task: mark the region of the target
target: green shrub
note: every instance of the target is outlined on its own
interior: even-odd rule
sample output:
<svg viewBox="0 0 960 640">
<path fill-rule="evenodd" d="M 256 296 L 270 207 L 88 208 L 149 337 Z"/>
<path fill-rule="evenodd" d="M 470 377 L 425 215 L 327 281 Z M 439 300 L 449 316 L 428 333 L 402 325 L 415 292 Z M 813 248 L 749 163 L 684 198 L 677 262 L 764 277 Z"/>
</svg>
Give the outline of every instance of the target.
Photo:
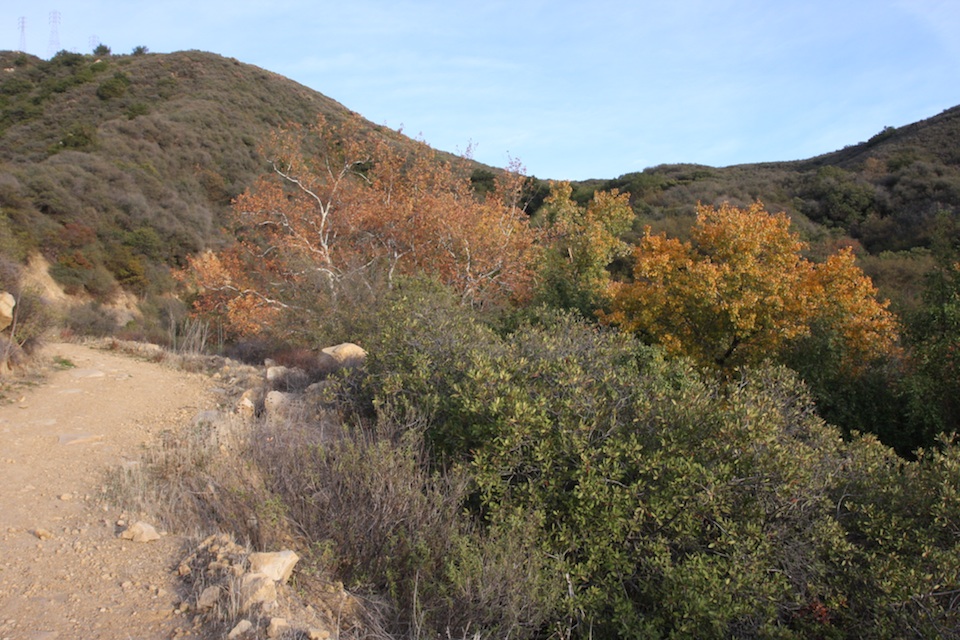
<svg viewBox="0 0 960 640">
<path fill-rule="evenodd" d="M 117 72 L 113 77 L 101 83 L 97 89 L 97 96 L 102 100 L 109 100 L 114 98 L 118 98 L 124 95 L 130 84 L 130 80 L 126 75 L 121 72 Z"/>
<path fill-rule="evenodd" d="M 149 114 L 150 110 L 148 105 L 141 102 L 130 104 L 126 111 L 126 115 L 129 119 L 133 119 L 139 116 L 143 116 Z"/>
<path fill-rule="evenodd" d="M 921 608 L 926 608 L 918 635 L 951 628 L 956 612 L 947 595 L 957 586 L 956 561 L 929 563 L 905 552 L 888 554 L 890 536 L 911 537 L 914 525 L 904 514 L 911 499 L 873 499 L 879 486 L 898 497 L 907 481 L 940 498 L 927 501 L 936 534 L 920 533 L 928 545 L 915 548 L 942 557 L 958 550 L 955 498 L 960 480 L 949 471 L 957 454 L 925 462 L 932 472 L 892 473 L 904 463 L 892 451 L 864 440 L 845 446 L 838 431 L 820 420 L 805 388 L 788 369 L 765 367 L 743 372 L 730 384 L 703 378 L 682 361 L 669 361 L 623 336 L 605 332 L 565 316 L 541 315 L 540 320 L 501 338 L 471 318 L 451 316 L 415 297 L 401 299 L 382 322 L 382 339 L 371 344 L 365 390 L 374 408 L 424 422 L 434 468 L 465 471 L 475 485 L 464 506 L 491 530 L 514 523 L 519 514 L 536 525 L 538 545 L 528 552 L 539 561 L 541 583 L 564 583 L 569 589 L 544 629 L 580 637 L 842 637 L 854 632 L 862 637 L 888 637 Z M 896 585 L 896 596 L 883 594 L 889 584 Z M 848 473 L 856 466 L 863 483 Z"/>
<path fill-rule="evenodd" d="M 13 96 L 18 94 L 27 93 L 33 89 L 33 83 L 27 79 L 16 76 L 0 83 L 0 94 Z"/>
<path fill-rule="evenodd" d="M 58 144 L 51 151 L 55 152 L 61 150 L 66 149 L 82 151 L 96 148 L 97 144 L 97 130 L 95 125 L 87 123 L 77 123 L 68 128 L 64 133 Z"/>
</svg>

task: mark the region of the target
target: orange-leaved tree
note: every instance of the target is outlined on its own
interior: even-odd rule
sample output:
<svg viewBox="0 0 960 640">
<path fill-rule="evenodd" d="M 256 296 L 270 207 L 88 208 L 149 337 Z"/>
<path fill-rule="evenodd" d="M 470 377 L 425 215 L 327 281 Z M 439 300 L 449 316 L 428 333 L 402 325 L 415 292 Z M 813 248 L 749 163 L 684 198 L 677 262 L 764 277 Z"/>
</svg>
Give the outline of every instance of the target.
<svg viewBox="0 0 960 640">
<path fill-rule="evenodd" d="M 398 274 L 427 274 L 453 287 L 465 304 L 482 305 L 529 296 L 537 250 L 535 234 L 519 205 L 523 176 L 507 173 L 494 191 L 479 199 L 472 190 L 469 177 L 421 143 L 405 151 L 396 139 L 365 131 L 356 117 L 334 126 L 321 117 L 313 127 L 294 126 L 276 131 L 261 149 L 273 169 L 233 202 L 235 244 L 217 254 L 192 258 L 188 274 L 198 291 L 197 309 L 222 313 L 235 334 L 257 333 L 280 314 L 316 307 L 318 299 L 334 305 L 346 287 L 372 287 L 376 280 L 390 282 Z"/>
<path fill-rule="evenodd" d="M 790 228 L 791 220 L 784 214 L 769 214 L 760 202 L 745 208 L 700 206 L 689 243 L 651 233 L 649 227 L 634 252 L 633 282 L 612 284 L 612 310 L 601 318 L 664 346 L 670 352 L 691 357 L 700 364 L 728 371 L 738 366 L 782 357 L 787 350 L 814 331 L 829 331 L 844 352 L 848 366 L 856 367 L 894 349 L 897 341 L 897 322 L 885 303 L 878 300 L 871 280 L 856 266 L 853 252 L 847 248 L 817 264 L 803 257 L 804 244 Z"/>
</svg>

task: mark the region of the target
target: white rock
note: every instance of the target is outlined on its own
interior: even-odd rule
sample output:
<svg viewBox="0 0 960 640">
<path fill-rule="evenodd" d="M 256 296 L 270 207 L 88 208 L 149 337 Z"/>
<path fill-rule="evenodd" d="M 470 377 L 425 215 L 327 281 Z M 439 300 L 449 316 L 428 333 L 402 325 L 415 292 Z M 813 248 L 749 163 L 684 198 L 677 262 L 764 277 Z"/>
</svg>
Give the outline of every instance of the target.
<svg viewBox="0 0 960 640">
<path fill-rule="evenodd" d="M 282 380 L 290 371 L 287 367 L 279 365 L 267 367 L 266 374 L 267 381 L 276 382 Z"/>
<path fill-rule="evenodd" d="M 121 538 L 135 542 L 142 543 L 155 541 L 160 539 L 160 535 L 153 526 L 142 521 L 139 521 L 132 525 L 120 534 Z"/>
<path fill-rule="evenodd" d="M 294 567 L 299 560 L 299 556 L 294 552 L 290 550 L 284 550 L 279 552 L 265 553 L 253 553 L 249 555 L 250 569 L 252 573 L 260 573 L 268 576 L 275 581 L 280 583 L 284 583 L 289 579 Z"/>
<path fill-rule="evenodd" d="M 318 357 L 318 366 L 323 373 L 331 374 L 344 368 L 360 366 L 367 356 L 367 352 L 356 344 L 350 343 L 343 343 L 338 345 L 322 349 Z"/>
<path fill-rule="evenodd" d="M 247 389 L 241 396 L 236 405 L 236 411 L 242 418 L 253 418 L 256 413 L 257 405 L 257 391 L 253 389 Z"/>
<path fill-rule="evenodd" d="M 13 311 L 16 304 L 16 300 L 13 295 L 5 291 L 0 294 L 0 330 L 6 329 L 8 327 L 12 324 L 13 316 Z"/>
</svg>

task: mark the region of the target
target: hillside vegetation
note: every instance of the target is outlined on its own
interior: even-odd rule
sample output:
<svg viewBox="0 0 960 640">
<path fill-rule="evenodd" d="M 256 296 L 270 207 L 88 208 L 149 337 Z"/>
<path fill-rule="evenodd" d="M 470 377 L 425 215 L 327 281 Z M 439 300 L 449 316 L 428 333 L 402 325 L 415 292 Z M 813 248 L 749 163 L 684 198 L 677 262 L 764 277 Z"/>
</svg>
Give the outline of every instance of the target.
<svg viewBox="0 0 960 640">
<path fill-rule="evenodd" d="M 48 61 L 8 51 L 0 55 L 0 155 L 0 243 L 5 254 L 21 259 L 30 251 L 42 251 L 53 266 L 53 276 L 69 291 L 107 299 L 117 285 L 141 295 L 172 290 L 169 268 L 183 265 L 188 254 L 223 243 L 222 225 L 231 200 L 245 190 L 266 169 L 257 147 L 273 129 L 287 123 L 312 123 L 319 113 L 337 122 L 351 114 L 343 105 L 276 74 L 213 54 L 191 51 L 163 55 L 93 56 L 62 52 Z M 414 144 L 402 136 L 368 123 L 368 127 L 401 144 Z"/>
</svg>

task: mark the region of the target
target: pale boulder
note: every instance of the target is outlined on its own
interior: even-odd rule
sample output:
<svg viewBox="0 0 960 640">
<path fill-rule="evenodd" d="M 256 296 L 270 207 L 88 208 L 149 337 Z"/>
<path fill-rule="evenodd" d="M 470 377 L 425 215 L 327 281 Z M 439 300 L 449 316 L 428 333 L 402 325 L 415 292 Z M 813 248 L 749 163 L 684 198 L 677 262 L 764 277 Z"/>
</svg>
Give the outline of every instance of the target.
<svg viewBox="0 0 960 640">
<path fill-rule="evenodd" d="M 130 540 L 134 542 L 143 543 L 155 541 L 161 539 L 160 535 L 153 526 L 140 520 L 128 528 L 119 535 L 123 539 Z"/>
<path fill-rule="evenodd" d="M 353 368 L 362 365 L 367 356 L 367 352 L 358 345 L 351 343 L 343 343 L 338 345 L 322 349 L 318 357 L 318 366 L 321 371 L 329 375 L 345 368 Z"/>
<path fill-rule="evenodd" d="M 257 409 L 258 392 L 254 389 L 248 389 L 242 394 L 235 407 L 236 413 L 245 419 L 251 419 L 256 415 Z"/>
<path fill-rule="evenodd" d="M 250 573 L 258 573 L 266 575 L 278 583 L 286 583 L 292 573 L 294 567 L 299 560 L 299 556 L 289 549 L 277 552 L 262 552 L 249 554 Z"/>
<path fill-rule="evenodd" d="M 270 620 L 266 633 L 268 638 L 280 638 L 291 632 L 292 628 L 287 619 L 275 617 Z"/>
<path fill-rule="evenodd" d="M 16 304 L 16 300 L 13 295 L 5 291 L 0 293 L 0 330 L 5 329 L 11 325 L 13 321 L 14 312 L 14 308 Z"/>
<path fill-rule="evenodd" d="M 243 619 L 234 626 L 227 636 L 228 640 L 237 640 L 253 632 L 254 628 L 253 624 L 250 620 Z"/>
<path fill-rule="evenodd" d="M 264 409 L 268 417 L 272 418 L 282 416 L 286 410 L 290 407 L 297 397 L 295 394 L 278 391 L 274 390 L 267 393 L 264 399 Z"/>
<path fill-rule="evenodd" d="M 198 597 L 197 602 L 197 609 L 202 610 L 209 609 L 216 605 L 221 595 L 221 588 L 217 585 L 212 585 L 204 589 Z"/>
</svg>

